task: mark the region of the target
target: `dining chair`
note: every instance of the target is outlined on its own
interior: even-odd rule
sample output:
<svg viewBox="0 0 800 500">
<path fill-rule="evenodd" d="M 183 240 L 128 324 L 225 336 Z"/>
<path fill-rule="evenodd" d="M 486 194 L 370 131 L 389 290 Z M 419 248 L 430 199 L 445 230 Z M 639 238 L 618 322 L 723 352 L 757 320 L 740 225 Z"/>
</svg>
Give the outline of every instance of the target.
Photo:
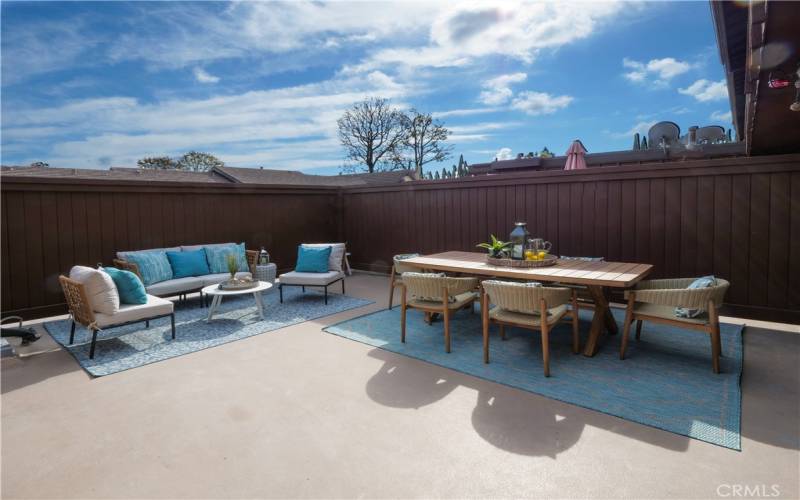
<svg viewBox="0 0 800 500">
<path fill-rule="evenodd" d="M 402 282 L 402 273 L 407 272 L 416 272 L 417 268 L 404 263 L 402 261 L 410 258 L 419 256 L 419 253 L 409 253 L 407 254 L 399 254 L 394 256 L 390 276 L 389 298 L 388 309 L 391 309 L 393 305 L 393 297 L 395 288 L 399 286 Z"/>
<path fill-rule="evenodd" d="M 491 280 L 482 281 L 481 305 L 483 336 L 484 362 L 489 364 L 489 328 L 491 323 L 499 324 L 501 340 L 505 340 L 505 326 L 512 326 L 541 331 L 541 336 L 544 376 L 550 377 L 550 346 L 549 339 L 552 328 L 561 321 L 569 321 L 572 325 L 572 350 L 575 355 L 580 351 L 579 326 L 579 309 L 576 290 L 564 287 L 544 287 L 537 283 L 526 283 Z M 496 306 L 490 309 L 490 303 Z"/>
<path fill-rule="evenodd" d="M 699 278 L 680 278 L 678 279 L 661 279 L 640 281 L 633 290 L 626 291 L 627 305 L 620 350 L 620 359 L 625 359 L 631 324 L 636 321 L 636 340 L 640 340 L 643 321 L 665 324 L 704 332 L 710 335 L 712 352 L 712 366 L 714 374 L 720 372 L 719 358 L 722 351 L 718 309 L 722 305 L 725 294 L 730 285 L 729 281 L 713 277 L 714 285 L 703 288 L 687 288 Z M 689 317 L 678 317 L 675 308 L 695 309 L 697 313 Z"/>
<path fill-rule="evenodd" d="M 450 318 L 456 311 L 466 308 L 472 309 L 477 296 L 475 291 L 478 285 L 478 278 L 460 278 L 448 277 L 441 273 L 426 273 L 406 272 L 402 274 L 402 283 L 398 285 L 402 288 L 401 303 L 401 342 L 405 343 L 406 335 L 406 324 L 407 308 L 422 310 L 426 315 L 441 314 L 444 320 L 445 352 L 451 352 Z"/>
</svg>

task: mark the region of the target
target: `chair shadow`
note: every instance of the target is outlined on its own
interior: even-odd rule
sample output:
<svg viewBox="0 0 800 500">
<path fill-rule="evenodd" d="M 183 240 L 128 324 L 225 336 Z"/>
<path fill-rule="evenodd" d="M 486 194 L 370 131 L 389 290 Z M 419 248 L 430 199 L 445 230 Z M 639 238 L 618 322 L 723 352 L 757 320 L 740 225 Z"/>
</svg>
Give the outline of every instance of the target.
<svg viewBox="0 0 800 500">
<path fill-rule="evenodd" d="M 42 337 L 31 346 L 41 347 L 45 350 L 13 358 L 7 358 L 2 360 L 2 374 L 0 378 L 0 394 L 7 394 L 19 389 L 34 385 L 47 380 L 73 372 L 82 372 L 89 379 L 94 378 L 82 369 L 70 353 L 54 340 L 40 323 L 34 326 Z"/>
<path fill-rule="evenodd" d="M 688 449 L 690 438 L 578 406 L 562 402 L 530 392 L 499 384 L 413 358 L 376 348 L 367 353 L 371 357 L 383 361 L 385 365 L 367 381 L 366 392 L 372 400 L 385 406 L 399 408 L 416 408 L 437 403 L 458 387 L 465 387 L 475 390 L 477 395 L 476 405 L 471 416 L 471 423 L 476 433 L 493 446 L 512 453 L 529 456 L 545 456 L 553 458 L 576 444 L 587 426 L 607 430 L 623 436 L 674 451 L 684 452 Z"/>
</svg>

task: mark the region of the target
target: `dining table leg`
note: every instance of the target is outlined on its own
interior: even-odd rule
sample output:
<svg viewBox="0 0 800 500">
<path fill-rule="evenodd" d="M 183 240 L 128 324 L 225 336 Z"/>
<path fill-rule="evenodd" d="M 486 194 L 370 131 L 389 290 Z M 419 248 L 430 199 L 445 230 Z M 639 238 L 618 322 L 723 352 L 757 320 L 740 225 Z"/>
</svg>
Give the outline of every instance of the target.
<svg viewBox="0 0 800 500">
<path fill-rule="evenodd" d="M 599 286 L 587 286 L 588 291 L 594 302 L 595 306 L 589 336 L 585 345 L 584 352 L 585 356 L 591 357 L 596 354 L 599 347 L 599 340 L 605 328 L 612 334 L 617 334 L 617 325 L 609 308 L 603 287 Z"/>
</svg>

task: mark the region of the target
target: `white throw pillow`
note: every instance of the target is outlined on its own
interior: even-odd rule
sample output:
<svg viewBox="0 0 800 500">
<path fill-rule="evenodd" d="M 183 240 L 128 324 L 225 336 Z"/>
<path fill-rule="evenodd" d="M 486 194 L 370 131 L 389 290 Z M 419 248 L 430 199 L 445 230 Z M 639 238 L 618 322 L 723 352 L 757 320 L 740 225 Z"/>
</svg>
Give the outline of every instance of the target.
<svg viewBox="0 0 800 500">
<path fill-rule="evenodd" d="M 83 266 L 74 266 L 70 272 L 70 278 L 83 284 L 89 301 L 90 306 L 94 312 L 112 315 L 119 311 L 120 301 L 118 292 L 112 278 L 106 273 L 99 270 Z"/>
<path fill-rule="evenodd" d="M 331 252 L 329 258 L 328 271 L 336 271 L 340 272 L 343 271 L 343 259 L 345 252 L 345 243 L 327 243 L 309 244 L 303 243 L 303 247 L 317 248 L 324 247 L 331 247 Z"/>
</svg>

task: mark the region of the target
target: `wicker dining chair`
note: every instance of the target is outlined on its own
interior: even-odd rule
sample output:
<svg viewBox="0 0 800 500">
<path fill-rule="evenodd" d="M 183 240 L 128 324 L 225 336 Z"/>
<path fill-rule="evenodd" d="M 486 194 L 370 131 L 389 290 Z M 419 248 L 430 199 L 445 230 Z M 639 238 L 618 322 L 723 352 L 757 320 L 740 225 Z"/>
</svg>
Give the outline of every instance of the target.
<svg viewBox="0 0 800 500">
<path fill-rule="evenodd" d="M 579 327 L 579 308 L 576 290 L 564 287 L 552 287 L 534 286 L 524 283 L 489 280 L 484 280 L 482 284 L 481 305 L 483 333 L 484 362 L 489 364 L 489 327 L 491 322 L 499 325 L 501 338 L 505 340 L 505 326 L 513 326 L 541 331 L 541 338 L 544 373 L 545 377 L 550 377 L 550 359 L 549 338 L 551 329 L 559 322 L 566 320 L 572 323 L 572 350 L 576 355 L 580 350 Z M 495 307 L 490 310 L 489 305 L 494 303 Z"/>
<path fill-rule="evenodd" d="M 665 324 L 706 332 L 710 335 L 712 351 L 712 366 L 714 373 L 720 373 L 719 358 L 721 354 L 721 341 L 718 310 L 731 283 L 723 279 L 715 278 L 716 284 L 710 287 L 690 289 L 686 288 L 697 278 L 682 278 L 680 279 L 662 279 L 641 281 L 631 290 L 624 292 L 628 300 L 619 357 L 624 360 L 628 343 L 631 323 L 636 320 L 636 340 L 640 339 L 643 321 Z M 691 309 L 700 309 L 706 311 L 696 317 L 677 317 L 674 312 L 677 307 Z"/>
<path fill-rule="evenodd" d="M 412 253 L 408 254 L 401 254 L 393 256 L 393 263 L 390 276 L 389 298 L 388 309 L 391 309 L 393 305 L 393 297 L 395 288 L 399 286 L 402 282 L 402 273 L 407 272 L 417 272 L 418 269 L 402 262 L 404 260 L 410 258 L 420 256 L 416 253 Z"/>
<path fill-rule="evenodd" d="M 406 272 L 402 274 L 401 290 L 401 342 L 405 343 L 406 335 L 406 315 L 408 308 L 418 309 L 428 314 L 442 314 L 444 321 L 445 352 L 451 352 L 450 318 L 454 312 L 468 307 L 472 308 L 477 297 L 475 291 L 478 285 L 478 278 L 459 278 L 447 277 L 440 273 L 424 273 Z"/>
</svg>

